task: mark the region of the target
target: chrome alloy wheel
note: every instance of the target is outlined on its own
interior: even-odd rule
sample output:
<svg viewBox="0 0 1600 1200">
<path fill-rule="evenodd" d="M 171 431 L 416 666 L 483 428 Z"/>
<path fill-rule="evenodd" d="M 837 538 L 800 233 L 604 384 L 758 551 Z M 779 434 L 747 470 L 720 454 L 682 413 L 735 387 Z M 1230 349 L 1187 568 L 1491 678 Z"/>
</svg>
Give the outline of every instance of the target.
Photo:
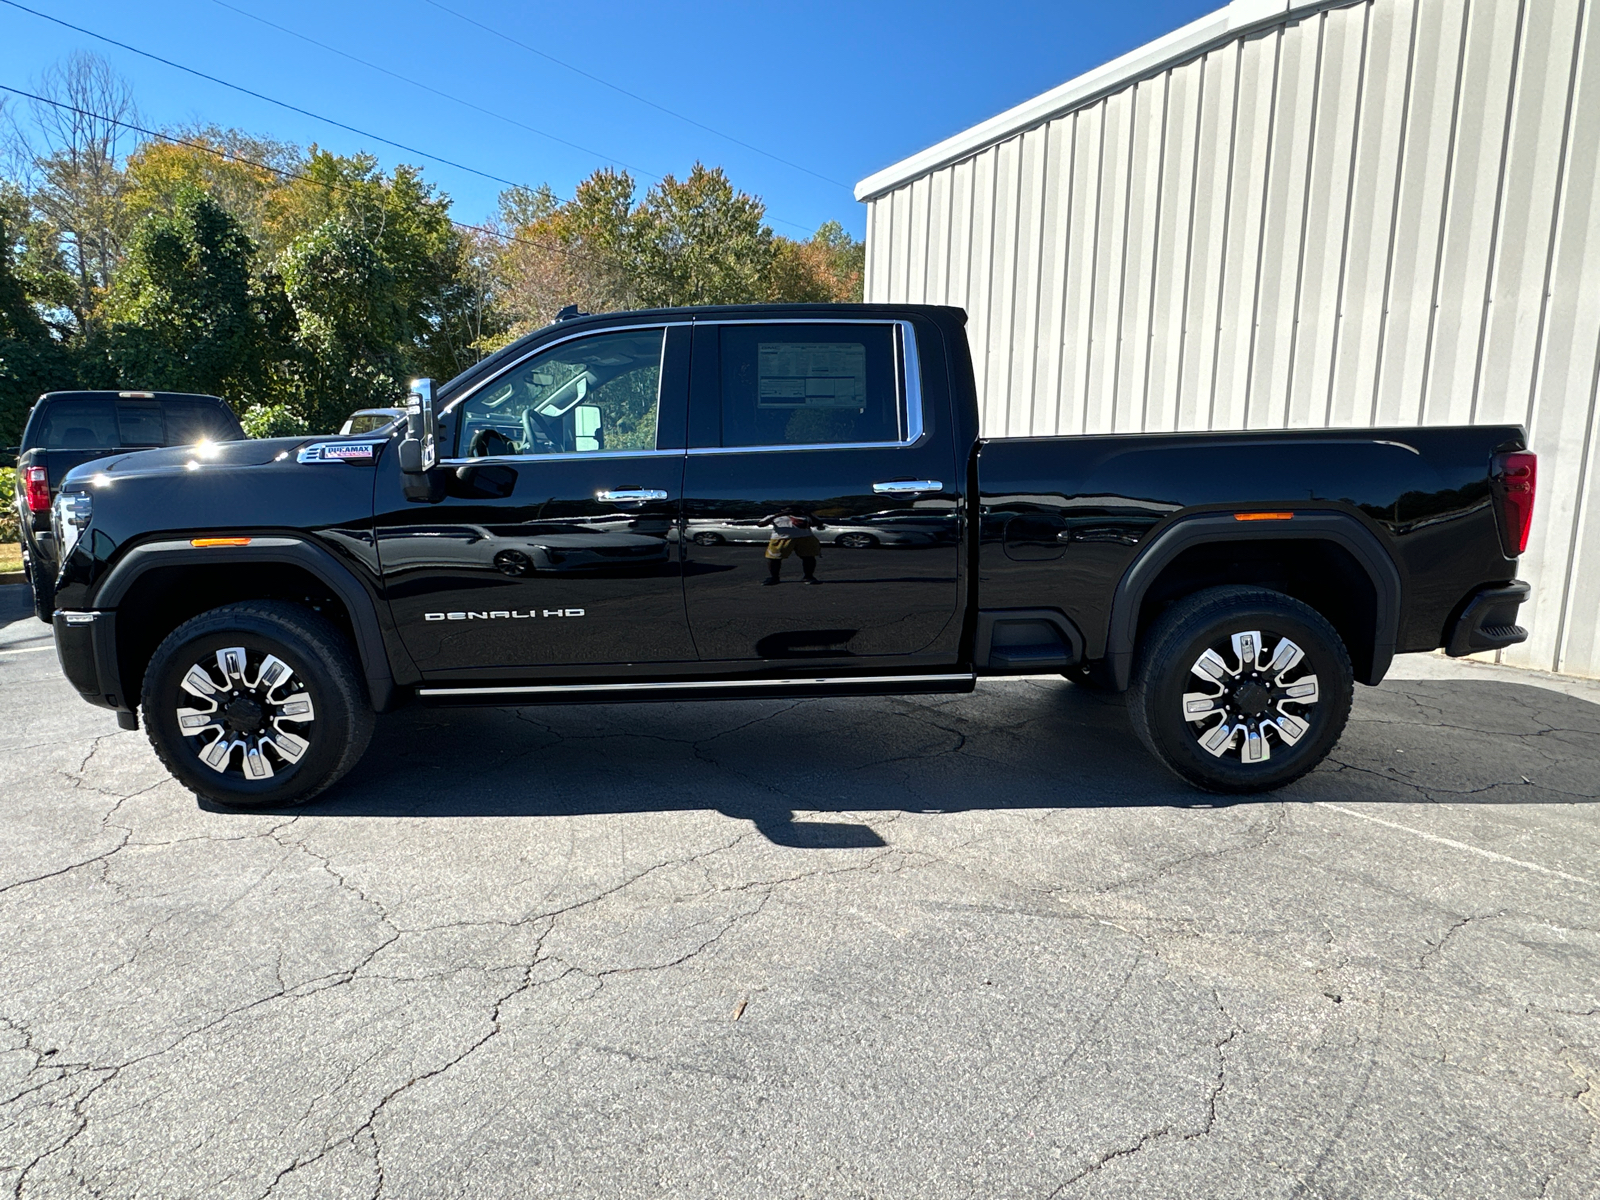
<svg viewBox="0 0 1600 1200">
<path fill-rule="evenodd" d="M 176 708 L 179 730 L 185 738 L 200 740 L 199 761 L 223 775 L 236 767 L 247 780 L 265 780 L 300 761 L 309 748 L 315 713 L 312 699 L 286 662 L 271 654 L 232 647 L 216 650 L 214 665 L 203 662 L 192 665 L 181 681 L 181 690 L 196 703 Z"/>
<path fill-rule="evenodd" d="M 1271 733 L 1286 746 L 1295 746 L 1311 727 L 1305 710 L 1317 704 L 1320 695 L 1317 675 L 1309 673 L 1290 678 L 1306 657 L 1303 650 L 1287 637 L 1279 637 L 1268 653 L 1260 630 L 1231 634 L 1232 666 L 1216 648 L 1207 648 L 1189 668 L 1192 674 L 1217 690 L 1182 694 L 1183 716 L 1193 730 L 1200 746 L 1218 759 L 1235 752 L 1239 761 L 1247 764 L 1267 762 L 1271 756 Z"/>
</svg>

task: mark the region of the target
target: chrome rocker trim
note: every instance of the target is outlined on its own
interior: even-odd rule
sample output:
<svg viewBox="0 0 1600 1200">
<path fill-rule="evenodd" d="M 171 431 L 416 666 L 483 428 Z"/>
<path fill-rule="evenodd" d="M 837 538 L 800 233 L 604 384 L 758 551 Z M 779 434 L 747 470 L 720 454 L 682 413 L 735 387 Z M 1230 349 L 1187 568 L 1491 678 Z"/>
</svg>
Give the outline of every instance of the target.
<svg viewBox="0 0 1600 1200">
<path fill-rule="evenodd" d="M 698 691 L 818 687 L 881 686 L 891 684 L 968 684 L 977 681 L 974 672 L 944 674 L 814 677 L 723 681 L 688 681 L 470 687 L 423 687 L 418 689 L 418 696 L 567 695 L 621 694 L 662 691 Z"/>
</svg>

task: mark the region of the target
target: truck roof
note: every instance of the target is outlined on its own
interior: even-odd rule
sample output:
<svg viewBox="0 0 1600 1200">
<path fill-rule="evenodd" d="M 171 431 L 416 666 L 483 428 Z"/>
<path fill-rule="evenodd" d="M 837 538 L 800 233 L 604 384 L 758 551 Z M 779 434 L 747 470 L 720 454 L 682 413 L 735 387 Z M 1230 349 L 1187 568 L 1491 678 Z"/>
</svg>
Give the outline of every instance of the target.
<svg viewBox="0 0 1600 1200">
<path fill-rule="evenodd" d="M 792 304 L 759 303 L 624 310 L 568 315 L 531 332 L 480 360 L 435 390 L 438 394 L 451 393 L 497 370 L 502 364 L 520 357 L 527 347 L 545 339 L 554 329 L 568 335 L 593 327 L 629 323 L 709 321 L 732 318 L 794 318 L 799 316 L 847 320 L 865 317 L 890 318 L 920 315 L 964 326 L 968 316 L 963 308 L 924 304 L 888 303 L 814 303 Z"/>
</svg>

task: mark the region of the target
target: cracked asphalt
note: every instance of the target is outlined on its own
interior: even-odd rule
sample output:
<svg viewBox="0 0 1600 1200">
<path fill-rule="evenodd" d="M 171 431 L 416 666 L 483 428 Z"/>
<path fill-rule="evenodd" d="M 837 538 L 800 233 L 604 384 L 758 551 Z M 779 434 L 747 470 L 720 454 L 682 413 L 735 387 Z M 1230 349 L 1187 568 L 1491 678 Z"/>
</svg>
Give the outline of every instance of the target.
<svg viewBox="0 0 1600 1200">
<path fill-rule="evenodd" d="M 75 698 L 19 588 L 0 589 L 0 1188 L 17 1197 L 1461 1197 L 1597 1197 L 1600 1179 L 1600 686 L 1435 659 L 1407 660 L 1381 689 L 1362 689 L 1335 761 L 1270 799 L 1219 805 L 1171 780 L 1135 743 L 1120 703 L 1049 678 L 988 683 L 970 697 L 402 712 L 384 721 L 362 766 L 313 808 L 247 816 L 207 809 L 162 773 L 145 740 Z"/>
</svg>

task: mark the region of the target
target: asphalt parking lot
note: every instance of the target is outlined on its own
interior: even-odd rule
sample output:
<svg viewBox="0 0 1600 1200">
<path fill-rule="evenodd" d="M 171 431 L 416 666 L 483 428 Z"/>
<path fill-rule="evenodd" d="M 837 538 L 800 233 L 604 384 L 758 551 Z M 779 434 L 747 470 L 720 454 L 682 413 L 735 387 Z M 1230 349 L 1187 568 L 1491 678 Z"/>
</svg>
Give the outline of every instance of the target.
<svg viewBox="0 0 1600 1200">
<path fill-rule="evenodd" d="M 991 683 L 971 697 L 405 712 L 384 721 L 363 765 L 322 804 L 258 816 L 206 810 L 161 772 L 147 743 L 71 693 L 20 588 L 0 588 L 0 1188 L 19 1197 L 701 1197 L 1596 1197 L 1600 1175 L 1600 687 L 1422 659 L 1377 690 L 1363 689 L 1335 760 L 1272 799 L 1219 806 L 1175 783 L 1136 745 L 1119 702 L 1047 678 Z"/>
</svg>

